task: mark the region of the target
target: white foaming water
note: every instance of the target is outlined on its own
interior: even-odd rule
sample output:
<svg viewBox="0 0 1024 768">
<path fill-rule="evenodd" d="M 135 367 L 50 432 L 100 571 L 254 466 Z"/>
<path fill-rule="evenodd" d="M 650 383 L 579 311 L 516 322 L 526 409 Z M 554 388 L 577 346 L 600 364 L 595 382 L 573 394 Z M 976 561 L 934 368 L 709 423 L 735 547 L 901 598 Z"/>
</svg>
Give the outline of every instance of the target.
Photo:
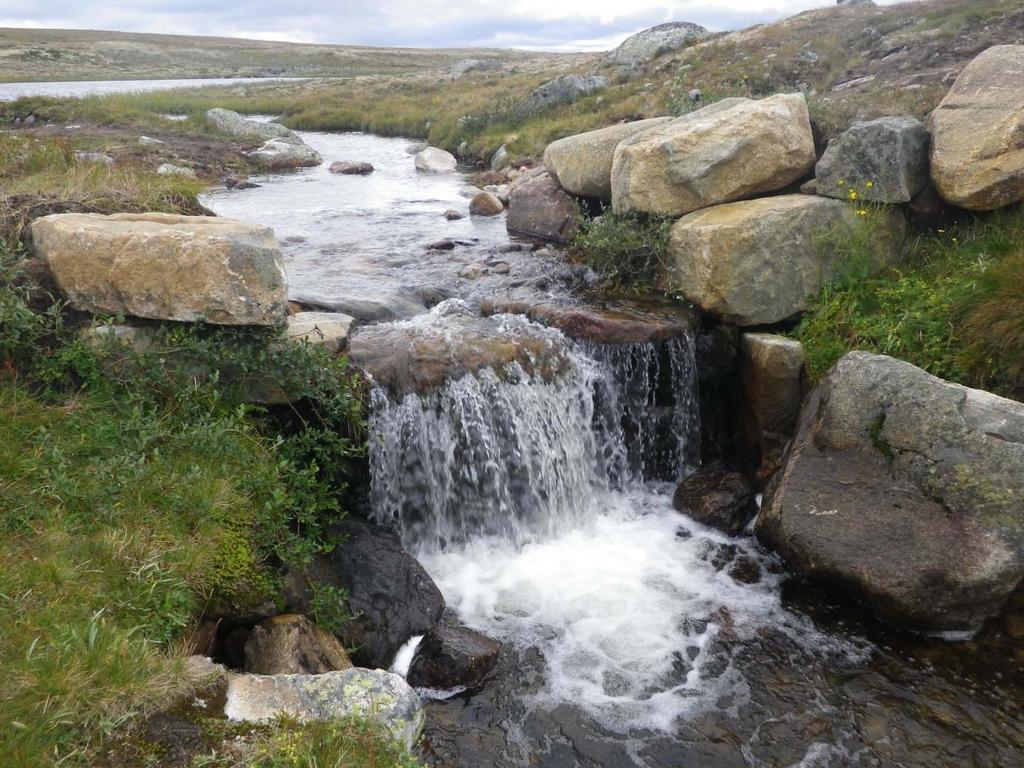
<svg viewBox="0 0 1024 768">
<path fill-rule="evenodd" d="M 404 678 L 408 675 L 409 670 L 417 649 L 424 635 L 415 635 L 400 647 L 388 671 L 398 674 Z"/>
<path fill-rule="evenodd" d="M 421 554 L 422 562 L 437 582 L 450 605 L 469 626 L 521 647 L 539 647 L 545 658 L 547 687 L 540 697 L 546 703 L 570 703 L 582 707 L 609 728 L 625 733 L 638 727 L 669 731 L 678 717 L 711 705 L 735 704 L 746 693 L 742 678 L 720 657 L 724 650 L 715 640 L 746 640 L 767 624 L 778 626 L 786 621 L 775 577 L 765 574 L 757 585 L 739 584 L 713 562 L 716 549 L 730 540 L 689 520 L 671 508 L 670 497 L 655 486 L 595 495 L 591 503 L 593 514 L 580 528 L 517 548 L 502 540 L 479 539 L 449 551 Z M 707 664 L 718 653 L 718 664 Z"/>
<path fill-rule="evenodd" d="M 734 540 L 697 524 L 671 508 L 671 484 L 655 480 L 683 478 L 697 452 L 696 386 L 692 339 L 682 338 L 662 343 L 612 346 L 576 345 L 571 352 L 573 370 L 556 382 L 532 380 L 520 371 L 485 371 L 453 381 L 426 396 L 408 395 L 395 404 L 378 391 L 370 429 L 374 510 L 379 521 L 398 526 L 404 541 L 436 580 L 448 603 L 467 625 L 520 648 L 539 648 L 546 662 L 545 685 L 537 703 L 546 705 L 569 704 L 583 708 L 606 727 L 625 734 L 641 728 L 671 731 L 680 716 L 708 707 L 732 710 L 746 697 L 747 685 L 732 663 L 730 649 L 769 627 L 806 645 L 823 642 L 810 625 L 782 609 L 778 579 L 767 571 L 751 540 Z M 762 573 L 756 584 L 741 584 L 728 574 L 737 554 Z"/>
</svg>

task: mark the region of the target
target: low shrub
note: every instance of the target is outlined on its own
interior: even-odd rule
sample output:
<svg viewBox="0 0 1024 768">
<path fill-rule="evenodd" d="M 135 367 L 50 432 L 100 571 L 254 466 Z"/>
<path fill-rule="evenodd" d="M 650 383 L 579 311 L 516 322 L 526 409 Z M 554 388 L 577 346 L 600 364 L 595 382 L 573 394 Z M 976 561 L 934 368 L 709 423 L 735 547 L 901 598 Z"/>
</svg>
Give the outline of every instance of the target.
<svg viewBox="0 0 1024 768">
<path fill-rule="evenodd" d="M 600 215 L 584 221 L 571 245 L 571 252 L 576 259 L 589 266 L 599 275 L 601 289 L 642 293 L 654 288 L 669 259 L 668 245 L 672 219 L 636 214 L 619 214 L 606 211 Z"/>
</svg>

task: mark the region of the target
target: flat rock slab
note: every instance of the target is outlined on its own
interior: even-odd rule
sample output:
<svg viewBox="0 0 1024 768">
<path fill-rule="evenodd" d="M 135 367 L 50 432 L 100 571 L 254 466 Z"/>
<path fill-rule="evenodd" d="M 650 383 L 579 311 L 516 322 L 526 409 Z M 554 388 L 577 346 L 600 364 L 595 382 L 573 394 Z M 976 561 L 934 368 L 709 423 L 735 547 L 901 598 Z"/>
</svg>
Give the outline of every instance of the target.
<svg viewBox="0 0 1024 768">
<path fill-rule="evenodd" d="M 988 49 L 975 58 L 962 72 L 946 96 L 928 119 L 932 134 L 931 160 L 933 180 L 941 198 L 954 205 L 976 211 L 993 210 L 1024 200 L 1024 45 L 1000 45 Z"/>
<path fill-rule="evenodd" d="M 356 319 L 344 313 L 320 312 L 298 312 L 288 317 L 285 329 L 285 337 L 294 341 L 304 341 L 312 345 L 319 345 L 333 353 L 338 353 L 346 347 L 349 335 Z"/>
<path fill-rule="evenodd" d="M 857 596 L 893 625 L 928 632 L 974 632 L 1002 607 L 1024 579 L 1024 404 L 944 381 L 908 363 L 879 355 L 856 352 L 847 354 L 817 386 L 802 409 L 799 427 L 775 490 L 766 501 L 755 527 L 758 538 L 781 554 L 795 571 L 839 586 Z"/>
<path fill-rule="evenodd" d="M 281 253 L 271 229 L 224 218 L 147 213 L 143 214 L 59 214 L 38 218 L 31 227 L 36 252 L 45 259 L 59 287 L 75 308 L 96 314 L 111 315 L 121 314 L 143 318 L 234 325 L 277 325 L 285 319 L 287 285 Z"/>
<path fill-rule="evenodd" d="M 422 730 L 426 718 L 418 694 L 399 675 L 379 670 L 352 668 L 345 670 L 314 675 L 298 674 L 274 675 L 228 674 L 227 698 L 224 713 L 231 720 L 247 722 L 268 722 L 285 715 L 304 721 L 341 719 L 354 716 L 368 718 L 381 724 L 408 749 L 412 747 Z"/>
</svg>

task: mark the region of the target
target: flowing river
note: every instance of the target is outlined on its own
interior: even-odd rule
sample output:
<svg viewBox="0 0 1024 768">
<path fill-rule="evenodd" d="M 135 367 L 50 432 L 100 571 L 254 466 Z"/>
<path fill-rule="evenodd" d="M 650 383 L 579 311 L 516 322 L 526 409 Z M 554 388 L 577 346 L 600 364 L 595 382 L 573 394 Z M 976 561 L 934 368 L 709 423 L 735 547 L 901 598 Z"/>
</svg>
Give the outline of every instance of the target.
<svg viewBox="0 0 1024 768">
<path fill-rule="evenodd" d="M 371 516 L 400 530 L 405 544 L 428 569 L 461 621 L 505 643 L 497 671 L 482 691 L 431 700 L 422 756 L 432 766 L 692 766 L 701 768 L 807 766 L 1012 766 L 1024 764 L 1024 729 L 1020 714 L 1024 681 L 993 631 L 972 642 L 956 644 L 888 632 L 868 616 L 815 590 L 788 582 L 784 567 L 749 536 L 731 538 L 697 524 L 671 508 L 672 485 L 699 461 L 698 358 L 693 332 L 685 324 L 665 338 L 612 344 L 569 338 L 559 330 L 481 307 L 569 303 L 588 276 L 556 252 L 509 239 L 502 217 L 445 220 L 447 208 L 466 212 L 468 182 L 461 174 L 417 174 L 406 141 L 355 134 L 301 134 L 326 160 L 322 167 L 257 179 L 256 189 L 213 192 L 203 202 L 219 214 L 270 225 L 282 241 L 294 300 L 349 313 L 361 320 L 352 348 L 388 355 L 410 337 L 475 354 L 474 339 L 530 346 L 530 354 L 472 373 L 446 371 L 425 387 L 410 366 L 435 364 L 429 353 L 393 362 L 373 393 L 371 424 Z M 333 176 L 326 168 L 334 160 L 370 161 L 377 171 L 369 177 Z M 429 244 L 445 237 L 456 242 L 452 250 L 430 250 Z"/>
</svg>

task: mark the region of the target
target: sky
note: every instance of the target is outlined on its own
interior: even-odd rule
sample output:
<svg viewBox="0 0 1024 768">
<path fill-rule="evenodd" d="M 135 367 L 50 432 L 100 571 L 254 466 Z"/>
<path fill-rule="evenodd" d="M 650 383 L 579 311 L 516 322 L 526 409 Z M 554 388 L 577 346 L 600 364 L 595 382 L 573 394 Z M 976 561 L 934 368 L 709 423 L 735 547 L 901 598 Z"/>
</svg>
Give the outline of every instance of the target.
<svg viewBox="0 0 1024 768">
<path fill-rule="evenodd" d="M 608 50 L 638 30 L 669 21 L 692 21 L 715 31 L 743 28 L 789 16 L 800 11 L 834 4 L 834 0 L 589 0 L 300 0 L 294 3 L 275 0 L 7 0 L 0 0 L 0 27 L 27 27 L 93 29 L 159 33 L 212 35 L 298 42 L 428 47 L 511 47 L 541 50 Z"/>
</svg>

